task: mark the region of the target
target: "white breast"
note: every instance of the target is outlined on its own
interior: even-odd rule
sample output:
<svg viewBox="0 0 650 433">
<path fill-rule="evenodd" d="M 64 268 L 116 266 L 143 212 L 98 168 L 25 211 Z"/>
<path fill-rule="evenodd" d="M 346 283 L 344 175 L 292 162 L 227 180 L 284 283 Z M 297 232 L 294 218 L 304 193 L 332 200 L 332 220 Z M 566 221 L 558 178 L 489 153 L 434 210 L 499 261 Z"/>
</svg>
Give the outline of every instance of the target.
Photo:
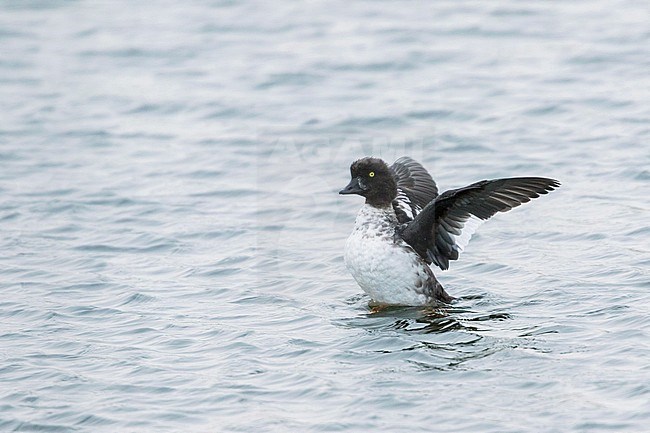
<svg viewBox="0 0 650 433">
<path fill-rule="evenodd" d="M 397 221 L 392 208 L 380 209 L 368 205 L 364 205 L 358 214 L 353 232 L 346 241 L 344 258 L 346 266 L 359 285 L 375 302 L 385 304 L 412 305 L 425 305 L 428 300 L 424 292 L 424 288 L 429 277 L 423 266 L 427 266 L 407 244 L 401 240 L 395 241 L 394 231 Z"/>
</svg>

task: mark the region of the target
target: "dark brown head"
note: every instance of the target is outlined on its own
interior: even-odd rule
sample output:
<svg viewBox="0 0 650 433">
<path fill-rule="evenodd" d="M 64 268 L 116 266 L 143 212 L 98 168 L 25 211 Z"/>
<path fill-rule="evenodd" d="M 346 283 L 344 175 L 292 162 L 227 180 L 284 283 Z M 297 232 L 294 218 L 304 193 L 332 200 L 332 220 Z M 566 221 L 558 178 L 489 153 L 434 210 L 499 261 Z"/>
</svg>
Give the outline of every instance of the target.
<svg viewBox="0 0 650 433">
<path fill-rule="evenodd" d="M 366 157 L 354 162 L 350 167 L 351 177 L 351 182 L 338 194 L 357 194 L 366 198 L 366 203 L 378 207 L 384 207 L 390 205 L 397 195 L 397 188 L 395 180 L 390 169 L 384 161 L 378 158 Z"/>
</svg>

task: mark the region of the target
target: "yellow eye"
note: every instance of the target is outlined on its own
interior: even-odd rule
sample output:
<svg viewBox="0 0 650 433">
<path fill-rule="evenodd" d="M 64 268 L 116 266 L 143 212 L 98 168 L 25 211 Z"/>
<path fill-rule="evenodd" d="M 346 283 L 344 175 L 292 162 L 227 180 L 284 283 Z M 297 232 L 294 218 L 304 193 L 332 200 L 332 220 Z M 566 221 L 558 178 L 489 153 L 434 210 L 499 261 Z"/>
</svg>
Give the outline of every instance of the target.
<svg viewBox="0 0 650 433">
<path fill-rule="evenodd" d="M 374 171 L 370 171 L 372 172 L 369 172 L 369 177 L 371 177 L 371 178 L 375 176 L 375 175 Z"/>
</svg>

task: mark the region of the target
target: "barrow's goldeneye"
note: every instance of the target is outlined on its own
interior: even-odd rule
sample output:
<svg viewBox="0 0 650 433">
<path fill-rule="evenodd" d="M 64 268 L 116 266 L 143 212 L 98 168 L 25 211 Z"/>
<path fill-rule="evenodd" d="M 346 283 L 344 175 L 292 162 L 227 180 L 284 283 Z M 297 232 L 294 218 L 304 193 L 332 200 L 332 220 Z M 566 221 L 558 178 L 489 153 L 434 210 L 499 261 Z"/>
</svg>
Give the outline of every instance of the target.
<svg viewBox="0 0 650 433">
<path fill-rule="evenodd" d="M 359 285 L 371 298 L 374 304 L 403 305 L 417 306 L 433 304 L 440 301 L 448 303 L 454 300 L 436 279 L 429 265 L 433 263 L 443 270 L 448 269 L 450 260 L 456 260 L 478 226 L 497 212 L 504 212 L 549 192 L 561 185 L 557 180 L 538 177 L 523 177 L 480 181 L 465 187 L 447 191 L 439 195 L 436 184 L 423 166 L 409 157 L 399 158 L 390 168 L 382 159 L 367 157 L 355 161 L 351 166 L 351 181 L 339 194 L 357 194 L 365 197 L 365 203 L 358 213 L 353 232 L 346 241 L 344 258 L 346 266 Z"/>
</svg>

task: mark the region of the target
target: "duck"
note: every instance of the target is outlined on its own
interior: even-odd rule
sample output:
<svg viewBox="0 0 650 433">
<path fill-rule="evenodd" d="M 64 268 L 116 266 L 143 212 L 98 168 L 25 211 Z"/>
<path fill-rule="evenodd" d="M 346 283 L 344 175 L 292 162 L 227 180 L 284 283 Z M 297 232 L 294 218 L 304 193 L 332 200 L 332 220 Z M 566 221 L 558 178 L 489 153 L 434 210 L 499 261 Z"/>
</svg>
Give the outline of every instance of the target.
<svg viewBox="0 0 650 433">
<path fill-rule="evenodd" d="M 412 158 L 405 156 L 398 159 L 390 166 L 380 158 L 364 157 L 353 162 L 350 167 L 351 181 L 338 193 L 344 195 L 360 195 L 366 200 L 357 214 L 353 230 L 345 242 L 344 261 L 346 267 L 358 285 L 370 298 L 372 305 L 424 306 L 451 303 L 455 298 L 449 295 L 433 273 L 432 266 L 447 270 L 451 261 L 457 261 L 477 227 L 498 212 L 505 212 L 558 188 L 561 184 L 558 180 L 542 177 L 517 177 L 478 181 L 467 186 L 438 193 L 437 185 L 427 170 Z"/>
</svg>

